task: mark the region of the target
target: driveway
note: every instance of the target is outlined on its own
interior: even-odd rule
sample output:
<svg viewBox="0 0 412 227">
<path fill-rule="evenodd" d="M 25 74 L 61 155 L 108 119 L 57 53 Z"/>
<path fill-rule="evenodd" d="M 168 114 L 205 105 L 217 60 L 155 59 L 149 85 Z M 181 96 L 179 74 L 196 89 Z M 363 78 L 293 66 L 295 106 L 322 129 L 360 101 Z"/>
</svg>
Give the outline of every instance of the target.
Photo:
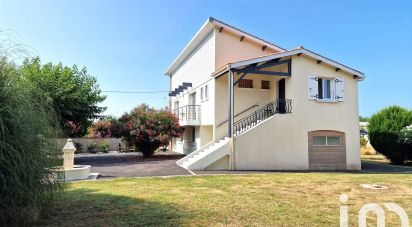
<svg viewBox="0 0 412 227">
<path fill-rule="evenodd" d="M 76 154 L 75 159 L 75 164 L 80 165 L 92 165 L 91 172 L 99 173 L 99 179 L 106 178 L 129 177 L 160 176 L 169 176 L 192 175 L 189 171 L 177 165 L 176 161 L 184 156 L 177 153 L 168 152 L 164 153 L 158 153 L 152 158 L 143 158 L 140 153 L 131 152 L 129 153 L 90 154 Z M 412 173 L 412 167 L 402 166 L 397 166 L 376 162 L 362 161 L 362 170 L 358 173 Z M 311 172 L 309 171 L 194 171 L 196 175 L 233 174 L 268 173 L 297 172 Z"/>
<path fill-rule="evenodd" d="M 158 176 L 183 175 L 191 175 L 191 173 L 185 169 L 177 165 L 176 161 L 184 156 L 174 153 L 158 153 L 152 158 L 143 158 L 140 153 L 131 152 L 129 153 L 120 153 L 98 154 L 76 154 L 75 159 L 75 165 L 91 165 L 91 172 L 99 173 L 99 179 L 105 178 L 128 177 Z"/>
<path fill-rule="evenodd" d="M 412 167 L 410 166 L 406 166 L 392 165 L 384 163 L 375 162 L 367 161 L 362 161 L 362 172 L 371 173 L 412 173 Z"/>
</svg>

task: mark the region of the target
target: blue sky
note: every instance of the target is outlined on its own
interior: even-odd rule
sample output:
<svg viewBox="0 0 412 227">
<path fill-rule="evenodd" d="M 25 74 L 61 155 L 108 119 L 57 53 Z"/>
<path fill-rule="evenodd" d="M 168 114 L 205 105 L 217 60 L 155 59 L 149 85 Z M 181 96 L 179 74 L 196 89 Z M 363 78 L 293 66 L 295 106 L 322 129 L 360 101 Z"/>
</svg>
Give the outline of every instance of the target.
<svg viewBox="0 0 412 227">
<path fill-rule="evenodd" d="M 168 89 L 169 79 L 163 75 L 164 71 L 209 16 L 216 18 L 287 49 L 295 48 L 300 45 L 366 73 L 367 79 L 360 83 L 359 90 L 360 115 L 369 115 L 384 107 L 395 103 L 412 109 L 412 1 L 259 1 L 243 0 L 197 1 L 193 0 L 181 1 L 110 1 L 96 0 L 38 1 L 0 0 L 0 29 L 11 29 L 13 33 L 18 35 L 19 41 L 32 47 L 44 62 L 62 62 L 67 65 L 86 66 L 91 75 L 96 76 L 102 90 L 143 91 L 160 91 Z M 117 94 L 109 93 L 104 105 L 108 107 L 107 114 L 119 115 L 142 102 L 158 107 L 166 106 L 168 101 L 167 94 Z"/>
</svg>

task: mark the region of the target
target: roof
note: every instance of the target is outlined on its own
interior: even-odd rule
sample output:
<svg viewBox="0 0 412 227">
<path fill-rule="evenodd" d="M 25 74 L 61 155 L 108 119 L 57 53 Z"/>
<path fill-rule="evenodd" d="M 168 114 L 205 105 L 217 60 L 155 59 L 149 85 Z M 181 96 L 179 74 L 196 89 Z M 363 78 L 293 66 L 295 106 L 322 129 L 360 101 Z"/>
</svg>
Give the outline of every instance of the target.
<svg viewBox="0 0 412 227">
<path fill-rule="evenodd" d="M 280 51 L 286 51 L 282 48 L 269 42 L 252 35 L 239 29 L 227 24 L 212 17 L 209 17 L 200 29 L 189 42 L 175 59 L 165 72 L 165 76 L 166 75 L 170 76 L 179 66 L 195 49 L 207 36 L 211 32 L 216 28 L 223 28 L 231 32 L 240 36 L 244 36 L 245 38 L 261 44 L 270 48 Z"/>
<path fill-rule="evenodd" d="M 327 64 L 340 69 L 356 76 L 362 81 L 365 77 L 363 73 L 359 71 L 342 64 L 336 61 L 332 60 L 314 52 L 304 48 L 303 46 L 298 48 L 287 51 L 285 51 L 278 53 L 265 55 L 244 60 L 231 63 L 229 63 L 218 69 L 211 76 L 217 77 L 225 73 L 230 69 L 233 69 L 246 66 L 251 64 L 268 61 L 273 59 L 287 57 L 299 54 L 303 54 L 310 57 L 320 61 L 323 63 Z"/>
</svg>

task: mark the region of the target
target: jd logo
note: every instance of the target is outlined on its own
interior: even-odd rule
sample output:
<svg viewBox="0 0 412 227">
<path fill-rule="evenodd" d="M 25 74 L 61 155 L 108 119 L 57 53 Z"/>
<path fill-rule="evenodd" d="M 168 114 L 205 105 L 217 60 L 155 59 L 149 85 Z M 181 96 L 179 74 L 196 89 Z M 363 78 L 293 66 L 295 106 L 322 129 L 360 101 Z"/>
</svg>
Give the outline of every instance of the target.
<svg viewBox="0 0 412 227">
<path fill-rule="evenodd" d="M 379 204 L 373 203 L 368 203 L 361 207 L 359 211 L 358 221 L 359 227 L 367 227 L 367 222 L 366 218 L 368 213 L 371 212 L 375 213 L 377 217 L 377 227 L 385 227 L 385 212 L 383 208 Z M 398 205 L 394 203 L 384 203 L 385 208 L 390 211 L 395 213 L 399 216 L 401 223 L 401 227 L 409 227 L 409 219 L 407 214 L 403 208 Z M 348 206 L 343 205 L 348 201 L 348 194 L 341 194 L 339 198 L 342 205 L 340 207 L 340 227 L 348 227 Z"/>
</svg>

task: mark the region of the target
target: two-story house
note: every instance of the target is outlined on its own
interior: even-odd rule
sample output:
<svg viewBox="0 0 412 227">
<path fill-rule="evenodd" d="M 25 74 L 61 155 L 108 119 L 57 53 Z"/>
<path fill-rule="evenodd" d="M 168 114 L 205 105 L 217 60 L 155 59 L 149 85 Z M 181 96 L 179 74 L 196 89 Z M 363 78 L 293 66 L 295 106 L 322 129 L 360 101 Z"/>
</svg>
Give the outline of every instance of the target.
<svg viewBox="0 0 412 227">
<path fill-rule="evenodd" d="M 289 51 L 213 18 L 209 18 L 164 73 L 170 78 L 170 108 L 178 116 L 180 124 L 185 128 L 182 138 L 173 139 L 170 149 L 187 155 L 176 163 L 191 170 L 359 170 L 361 165 L 359 148 L 358 107 L 358 81 L 364 80 L 364 74 L 354 69 L 301 47 Z"/>
</svg>

